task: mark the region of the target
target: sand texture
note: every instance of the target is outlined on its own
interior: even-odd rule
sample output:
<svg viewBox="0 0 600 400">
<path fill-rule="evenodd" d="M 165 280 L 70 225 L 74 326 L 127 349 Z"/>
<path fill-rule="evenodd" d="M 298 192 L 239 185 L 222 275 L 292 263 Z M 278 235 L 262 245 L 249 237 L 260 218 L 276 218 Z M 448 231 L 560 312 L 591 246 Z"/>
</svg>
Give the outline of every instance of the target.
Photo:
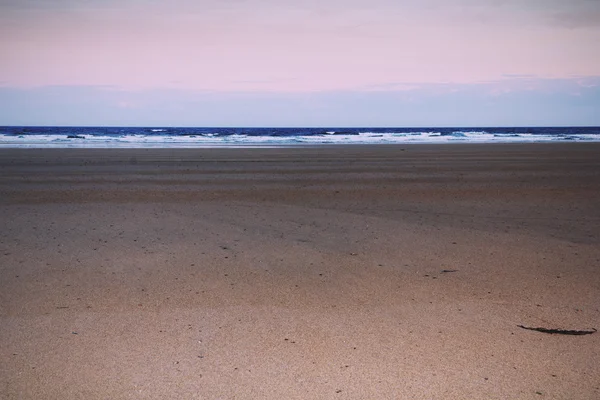
<svg viewBox="0 0 600 400">
<path fill-rule="evenodd" d="M 600 399 L 600 333 L 575 336 L 524 330 L 517 325 L 574 330 L 600 329 L 600 144 L 560 144 L 361 146 L 278 149 L 48 149 L 1 149 L 0 157 L 0 399 Z"/>
</svg>

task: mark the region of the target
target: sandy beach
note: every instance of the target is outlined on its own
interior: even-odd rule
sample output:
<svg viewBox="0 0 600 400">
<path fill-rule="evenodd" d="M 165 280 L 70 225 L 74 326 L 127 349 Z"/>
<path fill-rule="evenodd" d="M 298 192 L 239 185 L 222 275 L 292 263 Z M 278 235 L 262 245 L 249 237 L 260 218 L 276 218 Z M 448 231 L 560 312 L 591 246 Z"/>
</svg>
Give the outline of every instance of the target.
<svg viewBox="0 0 600 400">
<path fill-rule="evenodd" d="M 549 334 L 519 327 L 588 331 L 600 328 L 600 143 L 475 144 L 216 149 L 0 149 L 0 399 L 600 399 L 600 332 L 586 335 Z"/>
</svg>

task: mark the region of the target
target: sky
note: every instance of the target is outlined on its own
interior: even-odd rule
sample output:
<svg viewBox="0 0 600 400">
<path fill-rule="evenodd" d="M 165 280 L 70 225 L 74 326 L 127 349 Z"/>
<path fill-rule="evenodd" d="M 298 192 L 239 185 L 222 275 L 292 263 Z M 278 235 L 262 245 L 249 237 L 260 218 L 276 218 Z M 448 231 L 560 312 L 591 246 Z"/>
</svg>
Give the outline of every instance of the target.
<svg viewBox="0 0 600 400">
<path fill-rule="evenodd" d="M 122 125 L 145 126 L 471 126 L 600 125 L 600 0 L 187 0 L 0 0 L 0 125 Z"/>
</svg>

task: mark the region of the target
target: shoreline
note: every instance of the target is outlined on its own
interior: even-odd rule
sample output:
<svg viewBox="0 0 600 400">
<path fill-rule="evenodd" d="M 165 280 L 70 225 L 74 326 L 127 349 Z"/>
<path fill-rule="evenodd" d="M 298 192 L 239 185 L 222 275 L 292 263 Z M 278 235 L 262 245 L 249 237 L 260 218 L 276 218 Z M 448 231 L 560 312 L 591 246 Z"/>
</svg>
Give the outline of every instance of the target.
<svg viewBox="0 0 600 400">
<path fill-rule="evenodd" d="M 600 142 L 600 127 L 581 126 L 575 127 L 435 127 L 420 128 L 400 127 L 393 128 L 375 127 L 317 128 L 313 127 L 293 128 L 251 128 L 235 127 L 231 128 L 183 127 L 160 128 L 126 127 L 43 127 L 18 128 L 0 127 L 0 146 L 9 147 L 31 146 L 35 147 L 84 148 L 92 147 L 101 148 L 121 147 L 125 148 L 166 147 L 176 148 L 287 147 L 334 145 L 351 146 L 356 144 L 360 145 L 395 144 L 403 145 L 422 144 L 509 143 L 586 142 Z"/>
</svg>

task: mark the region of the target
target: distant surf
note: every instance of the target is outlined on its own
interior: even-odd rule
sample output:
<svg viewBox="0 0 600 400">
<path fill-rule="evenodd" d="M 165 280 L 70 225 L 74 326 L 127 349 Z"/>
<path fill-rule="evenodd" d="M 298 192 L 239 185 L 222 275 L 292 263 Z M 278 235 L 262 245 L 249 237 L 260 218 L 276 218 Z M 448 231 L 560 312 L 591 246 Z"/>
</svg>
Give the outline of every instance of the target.
<svg viewBox="0 0 600 400">
<path fill-rule="evenodd" d="M 202 128 L 146 127 L 43 127 L 9 126 L 0 128 L 0 147 L 47 148 L 67 148 L 71 147 L 86 148 L 130 148 L 159 147 L 178 148 L 211 147 L 282 147 L 302 145 L 375 144 L 444 143 L 528 143 L 551 142 L 600 142 L 600 127 L 500 127 L 388 128 L 336 128 L 332 127 L 314 128 Z"/>
</svg>

